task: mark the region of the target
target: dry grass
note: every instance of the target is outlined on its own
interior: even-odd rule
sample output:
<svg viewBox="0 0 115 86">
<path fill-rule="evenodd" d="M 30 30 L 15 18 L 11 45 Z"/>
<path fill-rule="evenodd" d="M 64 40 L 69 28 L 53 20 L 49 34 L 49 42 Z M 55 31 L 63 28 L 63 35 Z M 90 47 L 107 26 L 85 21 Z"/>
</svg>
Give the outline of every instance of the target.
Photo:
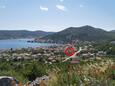
<svg viewBox="0 0 115 86">
<path fill-rule="evenodd" d="M 67 79 L 68 81 L 67 77 L 68 77 L 67 75 L 67 71 L 63 71 L 60 69 L 53 71 L 54 72 L 50 74 L 51 80 L 50 78 L 49 85 L 47 86 L 67 86 L 67 85 L 70 81 L 70 85 L 73 86 L 80 86 L 78 85 L 88 86 L 92 85 L 93 86 L 101 85 L 102 86 L 111 86 L 112 79 L 108 78 L 111 74 L 112 69 L 115 64 L 114 60 L 108 59 L 100 59 L 102 60 L 95 59 L 97 60 L 93 60 L 89 61 L 91 60 L 83 61 L 83 63 L 81 64 L 71 65 L 69 73 L 70 79 L 68 80 L 70 80 L 68 83 Z M 111 85 L 108 85 L 109 84 Z"/>
</svg>

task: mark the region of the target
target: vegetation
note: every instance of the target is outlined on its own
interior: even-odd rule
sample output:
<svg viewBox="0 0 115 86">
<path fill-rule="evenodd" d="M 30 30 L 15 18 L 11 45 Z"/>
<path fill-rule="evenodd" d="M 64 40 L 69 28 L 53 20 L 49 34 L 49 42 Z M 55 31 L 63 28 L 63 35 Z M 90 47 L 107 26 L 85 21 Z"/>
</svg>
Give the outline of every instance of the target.
<svg viewBox="0 0 115 86">
<path fill-rule="evenodd" d="M 115 84 L 114 82 L 115 70 L 113 67 L 115 64 L 115 59 L 113 58 L 101 58 L 103 59 L 85 60 L 82 61 L 78 64 L 60 63 L 47 64 L 39 63 L 41 62 L 31 60 L 31 61 L 14 62 L 8 61 L 0 61 L 0 73 L 1 77 L 3 75 L 12 76 L 16 78 L 20 81 L 24 83 L 26 83 L 28 81 L 33 81 L 36 77 L 40 77 L 44 75 L 48 75 L 50 78 L 48 82 L 49 85 L 47 86 L 68 86 L 69 83 L 72 86 L 83 85 L 88 86 L 92 84 L 93 86 L 97 86 L 97 84 L 101 85 L 108 86 L 107 84 L 109 84 L 109 86 L 114 86 Z"/>
<path fill-rule="evenodd" d="M 0 30 L 0 39 L 9 39 L 22 38 L 32 38 L 44 36 L 51 34 L 53 34 L 53 32 L 49 32 L 39 31 L 33 31 L 19 30 L 14 30 L 8 31 L 10 30 Z"/>
<path fill-rule="evenodd" d="M 45 75 L 47 75 L 46 69 L 48 69 L 46 65 L 45 67 L 44 64 L 38 63 L 35 61 L 28 61 L 18 62 L 14 62 L 6 61 L 8 62 L 4 61 L 0 61 L 0 75 L 3 76 L 3 75 L 6 76 L 12 76 L 18 79 L 18 80 L 23 82 L 24 83 L 28 82 L 26 81 L 31 81 L 38 77 Z"/>
<path fill-rule="evenodd" d="M 97 28 L 96 28 L 89 26 L 85 26 L 81 27 L 71 27 L 57 33 L 55 33 L 51 35 L 45 36 L 44 38 L 53 40 L 55 42 L 59 42 L 59 43 L 63 42 L 61 43 L 66 42 L 71 42 L 73 40 L 88 41 L 99 41 L 103 42 L 101 41 L 115 40 L 115 34 L 112 32 L 108 32 L 104 30 Z"/>
<path fill-rule="evenodd" d="M 111 77 L 111 75 L 113 76 L 113 71 L 115 71 L 115 69 L 112 68 L 112 67 L 115 63 L 113 62 L 112 61 L 112 60 L 108 58 L 108 59 L 103 58 L 102 60 L 89 60 L 85 61 L 87 60 L 81 62 L 80 64 L 71 64 L 69 70 L 68 70 L 67 69 L 67 64 L 63 69 L 61 68 L 60 68 L 56 67 L 58 68 L 54 71 L 59 71 L 57 72 L 53 72 L 52 75 L 53 73 L 52 77 L 55 77 L 55 80 L 51 80 L 54 81 L 58 82 L 57 83 L 57 84 L 55 83 L 55 85 L 54 84 L 53 82 L 52 82 L 53 84 L 53 85 L 50 83 L 50 85 L 48 86 L 69 86 L 67 85 L 74 86 L 78 86 L 82 85 L 87 86 L 98 86 L 96 85 L 105 86 L 113 86 L 115 85 L 113 77 Z M 69 71 L 69 74 L 68 72 L 66 71 Z"/>
<path fill-rule="evenodd" d="M 96 44 L 94 45 L 97 50 L 102 51 L 106 51 L 108 53 L 106 54 L 110 56 L 115 55 L 115 44 L 109 43 L 98 43 L 100 44 Z"/>
</svg>

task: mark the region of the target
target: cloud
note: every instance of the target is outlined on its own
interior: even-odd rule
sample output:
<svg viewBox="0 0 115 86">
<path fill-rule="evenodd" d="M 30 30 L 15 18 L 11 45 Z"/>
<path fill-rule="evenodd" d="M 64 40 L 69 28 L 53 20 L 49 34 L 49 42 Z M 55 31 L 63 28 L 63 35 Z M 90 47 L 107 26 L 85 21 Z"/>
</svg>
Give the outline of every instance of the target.
<svg viewBox="0 0 115 86">
<path fill-rule="evenodd" d="M 57 9 L 61 10 L 62 11 L 67 11 L 66 7 L 62 5 L 56 5 Z"/>
<path fill-rule="evenodd" d="M 7 7 L 4 5 L 2 6 L 0 6 L 0 8 L 5 9 Z"/>
<path fill-rule="evenodd" d="M 81 8 L 85 6 L 81 4 L 78 6 L 81 7 Z"/>
<path fill-rule="evenodd" d="M 65 0 L 60 0 L 60 2 L 63 2 Z"/>
<path fill-rule="evenodd" d="M 48 8 L 43 6 L 40 6 L 40 10 L 44 11 L 48 11 Z"/>
</svg>

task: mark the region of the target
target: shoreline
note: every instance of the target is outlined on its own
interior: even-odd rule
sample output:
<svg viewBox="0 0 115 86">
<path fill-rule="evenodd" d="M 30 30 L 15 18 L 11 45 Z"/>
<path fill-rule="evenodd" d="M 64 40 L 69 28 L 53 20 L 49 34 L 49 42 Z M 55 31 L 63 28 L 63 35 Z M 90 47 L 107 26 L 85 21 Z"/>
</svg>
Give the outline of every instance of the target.
<svg viewBox="0 0 115 86">
<path fill-rule="evenodd" d="M 57 46 L 61 44 L 51 43 L 47 43 L 33 42 L 27 42 L 35 39 L 33 38 L 29 39 L 25 38 L 26 39 L 22 38 L 24 39 L 8 39 L 0 40 L 0 51 L 9 50 L 12 48 L 12 49 L 16 49 L 27 48 L 33 48 L 40 47 L 44 47 Z"/>
</svg>

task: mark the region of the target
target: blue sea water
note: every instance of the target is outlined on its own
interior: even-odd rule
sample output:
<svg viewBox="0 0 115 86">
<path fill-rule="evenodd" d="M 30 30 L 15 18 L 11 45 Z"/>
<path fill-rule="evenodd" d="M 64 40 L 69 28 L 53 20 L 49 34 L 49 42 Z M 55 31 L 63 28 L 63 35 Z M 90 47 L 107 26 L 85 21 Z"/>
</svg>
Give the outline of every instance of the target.
<svg viewBox="0 0 115 86">
<path fill-rule="evenodd" d="M 32 40 L 34 39 L 9 39 L 7 40 L 0 40 L 0 49 L 7 49 L 14 48 L 14 49 L 18 48 L 22 48 L 35 47 L 45 47 L 52 46 L 55 44 L 47 43 L 30 43 L 26 41 Z"/>
</svg>

